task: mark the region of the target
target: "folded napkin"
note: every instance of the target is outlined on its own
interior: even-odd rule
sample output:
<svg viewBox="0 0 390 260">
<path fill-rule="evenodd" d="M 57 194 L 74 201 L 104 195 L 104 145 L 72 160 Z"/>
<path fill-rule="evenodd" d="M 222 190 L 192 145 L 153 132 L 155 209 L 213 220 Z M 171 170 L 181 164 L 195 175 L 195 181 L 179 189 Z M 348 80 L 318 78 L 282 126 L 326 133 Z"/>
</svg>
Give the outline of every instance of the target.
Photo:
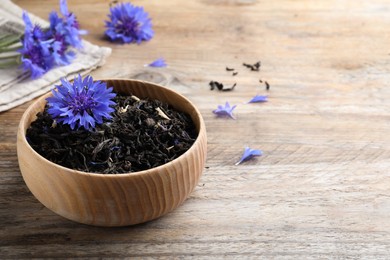
<svg viewBox="0 0 390 260">
<path fill-rule="evenodd" d="M 85 75 L 90 73 L 94 69 L 104 64 L 106 59 L 111 53 L 111 49 L 106 47 L 100 47 L 83 40 L 84 49 L 80 51 L 76 50 L 76 57 L 70 65 L 65 66 L 55 67 L 39 78 L 34 80 L 30 79 L 28 75 L 20 70 L 16 67 L 9 69 L 0 69 L 0 112 L 10 109 L 33 99 L 47 92 L 60 82 L 59 78 L 66 77 L 71 80 L 77 74 Z M 24 24 L 22 18 L 22 9 L 14 4 L 9 0 L 0 0 L 0 35 L 9 32 L 24 33 Z M 49 23 L 30 13 L 29 14 L 32 22 L 40 25 L 44 28 L 49 26 Z"/>
</svg>

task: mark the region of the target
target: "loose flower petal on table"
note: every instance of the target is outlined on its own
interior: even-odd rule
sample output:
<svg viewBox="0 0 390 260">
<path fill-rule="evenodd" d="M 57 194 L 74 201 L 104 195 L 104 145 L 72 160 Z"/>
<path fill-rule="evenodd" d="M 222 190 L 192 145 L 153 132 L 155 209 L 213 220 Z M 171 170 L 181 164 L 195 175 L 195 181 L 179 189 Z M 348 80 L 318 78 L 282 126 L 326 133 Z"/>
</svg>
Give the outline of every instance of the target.
<svg viewBox="0 0 390 260">
<path fill-rule="evenodd" d="M 157 59 L 151 63 L 146 65 L 146 66 L 153 67 L 166 67 L 167 65 L 164 59 L 165 58 L 159 58 Z"/>
<path fill-rule="evenodd" d="M 217 106 L 219 107 L 212 112 L 218 116 L 227 116 L 233 119 L 235 119 L 234 114 L 233 116 L 233 111 L 236 107 L 236 105 L 230 106 L 231 105 L 227 102 L 226 101 L 225 106 L 219 105 Z"/>
<path fill-rule="evenodd" d="M 255 156 L 261 156 L 263 154 L 261 150 L 256 149 L 252 149 L 248 147 L 246 147 L 244 151 L 244 153 L 240 160 L 234 165 L 238 165 L 245 161 L 250 159 L 254 157 Z"/>
<path fill-rule="evenodd" d="M 252 103 L 267 102 L 268 100 L 268 96 L 262 95 L 257 95 L 253 97 L 248 103 Z"/>
</svg>

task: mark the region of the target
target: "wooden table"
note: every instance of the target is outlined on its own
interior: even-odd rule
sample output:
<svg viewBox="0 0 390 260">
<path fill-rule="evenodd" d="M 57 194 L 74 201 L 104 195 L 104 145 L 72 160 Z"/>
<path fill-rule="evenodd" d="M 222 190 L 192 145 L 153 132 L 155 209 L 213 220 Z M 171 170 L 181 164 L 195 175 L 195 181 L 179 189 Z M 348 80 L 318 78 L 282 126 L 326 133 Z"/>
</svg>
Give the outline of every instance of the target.
<svg viewBox="0 0 390 260">
<path fill-rule="evenodd" d="M 294 259 L 321 258 L 352 259 L 359 258 L 390 259 L 390 47 L 390 2 L 382 0 L 342 1 L 334 0 L 319 1 L 301 0 L 261 1 L 252 0 L 132 1 L 137 5 L 144 6 L 153 19 L 155 37 L 148 43 L 125 45 L 112 44 L 103 40 L 103 22 L 108 12 L 108 1 L 69 1 L 69 8 L 77 14 L 83 28 L 89 31 L 85 39 L 96 44 L 109 46 L 114 50 L 106 64 L 91 74 L 96 78 L 138 78 L 163 84 L 182 93 L 197 105 L 205 119 L 208 135 L 208 160 L 200 183 L 187 201 L 173 212 L 155 221 L 125 228 L 100 228 L 74 223 L 56 215 L 40 204 L 28 190 L 19 171 L 16 153 L 16 132 L 19 119 L 29 103 L 0 114 L 0 258 L 61 257 L 110 257 L 213 258 Z M 27 10 L 45 18 L 52 9 L 58 10 L 58 1 L 35 1 L 19 0 L 15 2 Z M 236 120 L 216 118 L 211 111 L 226 101 L 238 105 L 235 111 Z M 235 166 L 246 145 L 265 151 L 263 156 Z M 222 82 L 228 86 L 238 83 L 233 92 L 210 91 L 208 84 L 211 80 Z M 144 64 L 162 56 L 170 66 L 160 69 L 144 68 Z M 260 104 L 244 104 L 256 94 L 269 94 L 269 102 Z M 261 72 L 249 71 L 242 63 L 253 63 L 262 61 Z M 272 85 L 268 93 L 258 79 L 266 80 Z M 235 68 L 239 75 L 234 76 L 225 70 L 226 66 Z"/>
</svg>

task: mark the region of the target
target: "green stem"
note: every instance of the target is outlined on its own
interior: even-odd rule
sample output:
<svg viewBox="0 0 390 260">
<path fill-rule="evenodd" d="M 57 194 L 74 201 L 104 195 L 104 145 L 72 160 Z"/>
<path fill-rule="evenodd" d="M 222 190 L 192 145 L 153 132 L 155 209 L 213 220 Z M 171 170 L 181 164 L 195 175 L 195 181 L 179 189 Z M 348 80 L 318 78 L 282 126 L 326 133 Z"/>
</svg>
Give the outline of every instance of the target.
<svg viewBox="0 0 390 260">
<path fill-rule="evenodd" d="M 0 53 L 9 52 L 17 51 L 18 50 L 22 47 L 21 45 L 17 45 L 17 46 L 5 48 L 0 48 Z"/>
<path fill-rule="evenodd" d="M 7 61 L 4 61 L 0 62 L 0 69 L 3 69 L 18 65 L 20 64 L 19 59 L 11 59 Z"/>
<path fill-rule="evenodd" d="M 16 57 L 21 56 L 21 54 L 17 52 L 10 52 L 8 53 L 2 53 L 2 56 L 1 54 L 0 56 L 0 61 L 3 60 L 11 58 L 15 58 Z M 0 50 L 0 55 L 1 53 L 1 52 Z"/>
<path fill-rule="evenodd" d="M 3 37 L 2 37 L 0 41 L 0 48 L 7 47 L 19 42 L 22 36 L 23 35 L 7 35 Z"/>
<path fill-rule="evenodd" d="M 0 41 L 2 41 L 2 40 L 10 37 L 11 36 L 15 36 L 19 34 L 4 33 L 6 34 L 0 35 Z"/>
</svg>

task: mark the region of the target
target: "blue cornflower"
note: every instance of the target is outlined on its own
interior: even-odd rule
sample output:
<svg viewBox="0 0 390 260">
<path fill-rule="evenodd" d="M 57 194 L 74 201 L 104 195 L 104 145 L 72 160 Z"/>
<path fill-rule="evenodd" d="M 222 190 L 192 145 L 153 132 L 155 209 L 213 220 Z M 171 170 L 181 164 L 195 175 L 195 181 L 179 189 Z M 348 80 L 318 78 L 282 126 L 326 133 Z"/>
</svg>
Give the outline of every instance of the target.
<svg viewBox="0 0 390 260">
<path fill-rule="evenodd" d="M 236 107 L 236 105 L 232 106 L 227 102 L 226 101 L 225 106 L 219 105 L 217 106 L 219 107 L 212 112 L 218 116 L 228 116 L 233 119 L 235 119 L 234 114 L 233 116 L 233 111 Z"/>
<path fill-rule="evenodd" d="M 79 25 L 75 16 L 73 13 L 69 13 L 66 0 L 60 0 L 60 7 L 63 17 L 59 17 L 56 12 L 52 12 L 49 17 L 50 23 L 50 28 L 43 30 L 37 25 L 33 25 L 27 13 L 23 11 L 23 20 L 25 24 L 25 32 L 22 42 L 22 46 L 20 50 L 21 56 L 22 70 L 31 72 L 31 78 L 36 79 L 57 65 L 67 65 L 71 63 L 75 56 L 75 52 L 72 51 L 70 47 L 81 48 L 82 46 L 82 41 L 80 35 L 87 33 L 83 30 L 79 30 Z"/>
<path fill-rule="evenodd" d="M 255 156 L 260 156 L 264 153 L 260 150 L 256 149 L 252 149 L 248 147 L 246 147 L 243 154 L 241 158 L 235 165 L 238 165 L 244 161 L 248 160 L 254 157 Z"/>
<path fill-rule="evenodd" d="M 51 69 L 54 65 L 54 61 L 51 55 L 51 40 L 46 38 L 44 33 L 38 25 L 33 26 L 33 25 L 27 13 L 23 11 L 23 20 L 25 24 L 25 33 L 23 39 L 23 46 L 19 51 L 21 54 L 22 69 L 26 71 L 31 71 L 31 78 L 37 78 Z"/>
<path fill-rule="evenodd" d="M 111 100 L 117 95 L 112 92 L 112 88 L 107 88 L 106 83 L 99 81 L 93 81 L 92 76 L 86 76 L 83 80 L 80 74 L 74 80 L 73 84 L 63 78 L 61 80 L 62 85 L 58 85 L 55 89 L 52 90 L 53 97 L 47 98 L 49 109 L 48 107 L 48 112 L 57 122 L 70 125 L 71 129 L 83 127 L 88 130 L 94 129 L 96 124 L 102 124 L 104 119 L 110 119 L 113 117 L 110 115 L 114 110 L 111 106 L 115 105 L 115 102 Z"/>
<path fill-rule="evenodd" d="M 145 65 L 147 66 L 152 67 L 166 67 L 167 65 L 164 59 L 165 58 L 159 58 L 149 64 Z"/>
<path fill-rule="evenodd" d="M 152 29 L 152 24 L 150 19 L 148 13 L 144 11 L 143 7 L 134 6 L 130 3 L 122 3 L 110 8 L 110 13 L 108 16 L 110 19 L 110 21 L 106 21 L 106 28 L 105 35 L 112 41 L 116 41 L 118 40 L 124 43 L 130 43 L 135 42 L 138 44 L 144 41 L 148 41 L 153 37 L 154 33 Z"/>
</svg>

